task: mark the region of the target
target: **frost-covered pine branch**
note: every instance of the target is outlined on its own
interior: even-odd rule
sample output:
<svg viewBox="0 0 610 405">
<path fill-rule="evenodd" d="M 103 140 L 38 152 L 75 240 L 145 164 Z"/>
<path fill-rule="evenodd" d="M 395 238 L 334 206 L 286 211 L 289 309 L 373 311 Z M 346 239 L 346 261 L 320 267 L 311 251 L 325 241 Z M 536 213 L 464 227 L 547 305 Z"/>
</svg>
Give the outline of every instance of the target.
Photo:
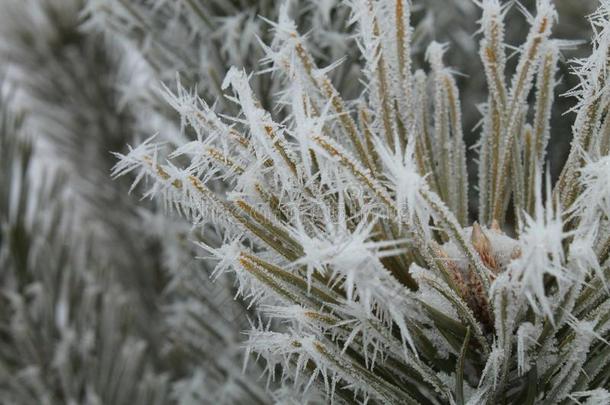
<svg viewBox="0 0 610 405">
<path fill-rule="evenodd" d="M 260 80 L 240 67 L 231 67 L 219 85 L 232 107 L 220 113 L 204 96 L 179 84 L 165 91 L 164 98 L 182 117 L 184 142 L 176 147 L 150 139 L 121 156 L 114 170 L 115 177 L 132 173 L 140 184 L 148 184 L 147 194 L 187 217 L 198 231 L 218 238 L 198 242 L 217 262 L 214 278 L 233 277 L 239 295 L 255 308 L 257 317 L 246 339 L 247 352 L 265 359 L 268 379 L 282 387 L 274 393 L 279 400 L 367 401 L 383 403 L 545 403 L 608 403 L 610 349 L 608 277 L 607 136 L 607 58 L 610 3 L 603 1 L 591 20 L 595 31 L 591 56 L 572 64 L 581 83 L 572 93 L 578 98 L 571 155 L 556 186 L 551 185 L 545 153 L 553 132 L 549 121 L 555 105 L 558 62 L 565 43 L 552 36 L 558 15 L 551 0 L 538 0 L 533 14 L 521 7 L 529 28 L 523 43 L 515 48 L 506 45 L 507 14 L 517 12 L 501 0 L 476 1 L 481 13 L 479 41 L 482 71 L 488 86 L 477 147 L 479 175 L 476 181 L 467 172 L 468 158 L 461 113 L 462 105 L 476 100 L 461 100 L 454 70 L 445 63 L 446 45 L 430 42 L 424 66 L 412 58 L 411 2 L 405 0 L 351 0 L 347 5 L 362 60 L 362 93 L 354 99 L 344 96 L 331 75 L 342 64 L 320 63 L 309 45 L 316 39 L 301 32 L 285 6 L 272 25 L 273 38 L 264 44 L 265 70 L 279 79 L 274 106 L 263 100 L 253 84 Z M 474 187 L 478 192 L 478 222 L 472 222 L 468 196 Z"/>
</svg>

